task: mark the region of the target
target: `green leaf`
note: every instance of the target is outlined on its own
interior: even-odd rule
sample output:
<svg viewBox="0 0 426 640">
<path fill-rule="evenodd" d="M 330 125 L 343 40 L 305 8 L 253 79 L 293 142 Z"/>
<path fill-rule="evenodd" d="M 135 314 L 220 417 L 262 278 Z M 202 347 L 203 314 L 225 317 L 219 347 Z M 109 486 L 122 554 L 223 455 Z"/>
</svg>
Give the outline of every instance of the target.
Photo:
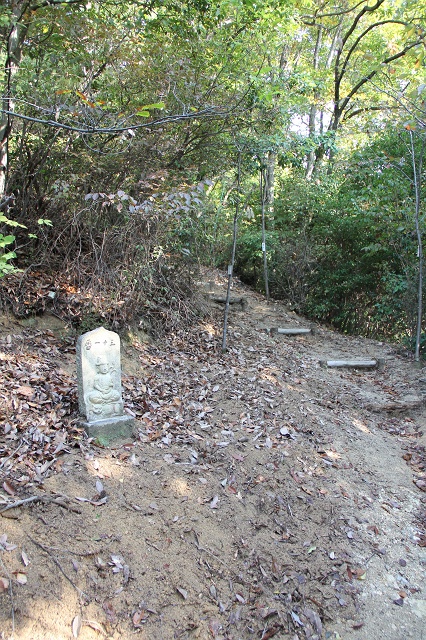
<svg viewBox="0 0 426 640">
<path fill-rule="evenodd" d="M 165 107 L 165 103 L 163 102 L 158 102 L 160 103 L 155 103 L 147 105 L 144 105 L 139 109 L 143 110 L 162 109 L 166 108 Z"/>
<path fill-rule="evenodd" d="M 15 236 L 11 235 L 7 236 L 2 236 L 4 235 L 0 234 L 0 247 L 4 247 L 9 244 L 13 243 L 15 240 Z"/>
<path fill-rule="evenodd" d="M 164 109 L 165 107 L 165 103 L 163 102 L 158 102 L 160 103 L 155 103 L 141 106 L 137 112 L 136 111 L 136 115 L 143 117 L 147 117 L 151 116 L 149 111 L 155 109 Z"/>
<path fill-rule="evenodd" d="M 41 218 L 36 222 L 40 225 L 53 226 L 53 223 L 48 219 L 43 219 Z"/>
<path fill-rule="evenodd" d="M 2 222 L 9 226 L 14 227 L 28 228 L 26 226 L 17 222 L 13 220 L 8 219 L 4 214 L 1 214 L 0 217 L 0 222 Z"/>
<path fill-rule="evenodd" d="M 16 257 L 16 253 L 12 251 L 13 252 L 8 252 L 4 254 L 1 256 L 2 260 L 6 262 L 7 261 Z"/>
</svg>

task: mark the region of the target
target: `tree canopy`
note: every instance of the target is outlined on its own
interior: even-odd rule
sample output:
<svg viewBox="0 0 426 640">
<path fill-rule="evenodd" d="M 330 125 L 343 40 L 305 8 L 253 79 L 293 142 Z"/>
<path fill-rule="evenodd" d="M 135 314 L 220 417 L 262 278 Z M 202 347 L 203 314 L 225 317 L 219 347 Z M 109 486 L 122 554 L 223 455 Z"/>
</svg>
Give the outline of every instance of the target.
<svg viewBox="0 0 426 640">
<path fill-rule="evenodd" d="M 190 271 L 199 260 L 227 263 L 235 206 L 239 206 L 239 236 L 236 263 L 241 275 L 259 287 L 270 286 L 272 295 L 285 297 L 306 313 L 347 330 L 396 336 L 411 335 L 415 302 L 418 245 L 422 238 L 426 77 L 424 56 L 426 32 L 425 7 L 413 0 L 339 1 L 301 0 L 147 1 L 7 0 L 0 21 L 1 64 L 3 68 L 0 131 L 0 272 L 42 264 L 44 269 L 63 273 L 69 280 L 112 291 L 108 305 L 118 317 L 123 298 L 129 299 L 129 318 L 152 305 L 150 294 L 134 299 L 138 284 L 149 282 L 155 294 L 174 269 Z M 164 309 L 170 307 L 174 287 L 164 284 Z M 262 284 L 263 263 L 269 267 L 269 282 Z M 242 172 L 237 186 L 237 164 Z"/>
</svg>

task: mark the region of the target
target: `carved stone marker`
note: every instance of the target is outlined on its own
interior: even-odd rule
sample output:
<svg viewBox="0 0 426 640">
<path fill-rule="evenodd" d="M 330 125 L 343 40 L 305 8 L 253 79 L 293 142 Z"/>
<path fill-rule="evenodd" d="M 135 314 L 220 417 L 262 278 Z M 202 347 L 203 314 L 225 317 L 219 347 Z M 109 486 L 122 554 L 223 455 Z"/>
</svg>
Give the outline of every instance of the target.
<svg viewBox="0 0 426 640">
<path fill-rule="evenodd" d="M 121 386 L 120 339 L 118 334 L 101 327 L 79 336 L 77 343 L 77 374 L 79 407 L 80 413 L 86 420 L 81 423 L 89 437 L 102 438 L 107 442 L 122 437 L 129 437 L 132 432 L 134 421 L 130 416 L 123 415 L 123 406 Z"/>
</svg>

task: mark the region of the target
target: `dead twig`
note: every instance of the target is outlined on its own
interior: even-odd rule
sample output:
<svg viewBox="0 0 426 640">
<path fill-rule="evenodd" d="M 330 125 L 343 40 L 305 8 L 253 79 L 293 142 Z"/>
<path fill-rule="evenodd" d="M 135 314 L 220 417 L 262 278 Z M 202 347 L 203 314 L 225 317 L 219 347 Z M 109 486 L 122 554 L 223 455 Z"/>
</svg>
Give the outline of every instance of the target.
<svg viewBox="0 0 426 640">
<path fill-rule="evenodd" d="M 8 505 L 0 510 L 0 514 L 2 514 L 8 510 L 29 504 L 36 502 L 51 503 L 56 504 L 66 509 L 76 513 L 82 513 L 78 508 L 71 505 L 66 502 L 70 498 L 62 496 L 55 497 L 49 496 L 42 496 L 36 495 L 25 499 L 17 501 Z"/>
<path fill-rule="evenodd" d="M 3 459 L 1 463 L 0 464 L 0 469 L 2 469 L 5 465 L 19 450 L 23 445 L 25 443 L 21 442 L 19 445 L 7 458 Z"/>
<path fill-rule="evenodd" d="M 162 551 L 158 546 L 151 542 L 147 539 L 145 539 L 146 544 L 149 546 L 150 546 L 160 552 Z"/>
<path fill-rule="evenodd" d="M 62 498 L 58 497 L 58 498 L 51 499 L 46 501 L 51 503 L 56 504 L 66 509 L 75 513 L 81 514 L 81 510 L 71 504 L 67 504 L 65 500 Z"/>
<path fill-rule="evenodd" d="M 70 583 L 80 596 L 82 596 L 89 600 L 90 600 L 89 596 L 76 585 L 66 573 L 57 559 L 50 552 L 49 548 L 33 539 L 32 537 L 27 534 L 27 537 L 38 547 L 44 551 L 58 568 L 65 578 Z"/>
<path fill-rule="evenodd" d="M 208 549 L 204 547 L 203 548 L 199 542 L 198 536 L 194 529 L 192 529 L 192 533 L 193 533 L 195 539 L 195 543 L 194 543 L 197 549 L 198 550 L 206 553 L 213 557 L 214 559 L 223 565 L 223 566 L 228 567 L 227 563 L 221 560 L 218 556 Z M 190 541 L 189 544 L 191 544 Z"/>
<path fill-rule="evenodd" d="M 71 555 L 74 555 L 78 557 L 87 557 L 94 556 L 100 554 L 103 550 L 102 548 L 100 549 L 83 552 L 78 552 L 67 549 L 49 546 L 44 544 L 44 548 L 53 551 L 58 551 L 63 553 L 67 553 Z"/>
<path fill-rule="evenodd" d="M 41 496 L 32 496 L 29 498 L 27 498 L 10 504 L 4 508 L 0 511 L 0 514 L 4 513 L 4 512 L 14 508 L 28 504 L 39 501 L 43 501 L 43 497 Z"/>
</svg>

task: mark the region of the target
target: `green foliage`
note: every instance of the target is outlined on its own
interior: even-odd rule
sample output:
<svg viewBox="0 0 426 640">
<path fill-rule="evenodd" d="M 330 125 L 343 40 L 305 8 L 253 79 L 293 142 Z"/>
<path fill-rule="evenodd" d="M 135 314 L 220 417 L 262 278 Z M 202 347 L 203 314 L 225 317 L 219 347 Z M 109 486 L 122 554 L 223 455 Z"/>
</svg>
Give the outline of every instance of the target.
<svg viewBox="0 0 426 640">
<path fill-rule="evenodd" d="M 341 173 L 321 180 L 306 182 L 298 170 L 285 168 L 276 179 L 274 227 L 267 232 L 267 245 L 271 295 L 288 300 L 295 308 L 313 318 L 332 324 L 342 331 L 401 340 L 413 334 L 416 313 L 417 287 L 416 263 L 417 247 L 414 218 L 414 195 L 407 139 L 402 128 L 384 130 L 366 146 L 353 154 Z M 263 280 L 260 225 L 257 219 L 245 222 L 240 233 L 236 264 L 238 272 L 245 281 L 262 290 Z"/>
<path fill-rule="evenodd" d="M 0 254 L 0 278 L 5 275 L 12 272 L 16 269 L 11 262 L 16 256 L 15 251 L 6 250 L 6 247 L 14 243 L 16 239 L 15 235 L 5 235 L 0 232 Z M 25 229 L 25 225 L 19 223 L 15 220 L 11 220 L 5 214 L 0 214 L 0 223 L 7 226 L 14 228 L 20 227 Z"/>
<path fill-rule="evenodd" d="M 8 148 L 7 192 L 17 195 L 12 213 L 15 235 L 2 235 L 0 273 L 22 266 L 38 262 L 92 288 L 109 292 L 103 301 L 88 309 L 88 323 L 99 317 L 113 324 L 121 313 L 127 320 L 146 310 L 153 321 L 160 316 L 172 319 L 183 305 L 179 285 L 189 290 L 189 275 L 201 260 L 210 264 L 225 263 L 235 206 L 241 211 L 236 267 L 245 280 L 263 289 L 258 172 L 269 151 L 277 155 L 274 211 L 268 213 L 267 244 L 271 294 L 289 300 L 296 308 L 345 330 L 400 335 L 411 323 L 415 284 L 415 241 L 413 237 L 411 176 L 403 140 L 384 128 L 388 120 L 396 127 L 396 108 L 388 113 L 381 108 L 396 105 L 390 94 L 394 86 L 400 94 L 405 81 L 412 83 L 407 100 L 417 100 L 416 113 L 405 117 L 410 128 L 421 127 L 424 92 L 424 61 L 418 44 L 390 64 L 382 62 L 423 33 L 406 4 L 382 4 L 353 24 L 362 5 L 340 7 L 318 22 L 316 2 L 229 0 L 155 3 L 41 3 L 19 17 L 25 36 L 22 42 L 21 65 L 8 86 L 16 110 L 28 120 L 13 119 Z M 3 60 L 13 19 L 9 10 L 0 20 Z M 239 194 L 235 189 L 235 157 L 242 152 L 242 184 Z M 201 110 L 221 112 L 222 118 L 186 118 Z M 94 136 L 72 132 L 76 128 L 94 131 L 111 128 L 111 133 Z M 358 84 L 373 73 L 376 84 Z M 326 117 L 335 99 L 333 121 Z"/>
<path fill-rule="evenodd" d="M 16 257 L 16 253 L 13 251 L 3 251 L 3 253 L 0 253 L 0 278 L 6 274 L 12 272 L 14 269 L 13 265 L 9 262 Z M 5 247 L 11 244 L 15 241 L 15 236 L 10 235 L 6 236 L 0 233 L 0 250 L 5 249 Z"/>
</svg>

